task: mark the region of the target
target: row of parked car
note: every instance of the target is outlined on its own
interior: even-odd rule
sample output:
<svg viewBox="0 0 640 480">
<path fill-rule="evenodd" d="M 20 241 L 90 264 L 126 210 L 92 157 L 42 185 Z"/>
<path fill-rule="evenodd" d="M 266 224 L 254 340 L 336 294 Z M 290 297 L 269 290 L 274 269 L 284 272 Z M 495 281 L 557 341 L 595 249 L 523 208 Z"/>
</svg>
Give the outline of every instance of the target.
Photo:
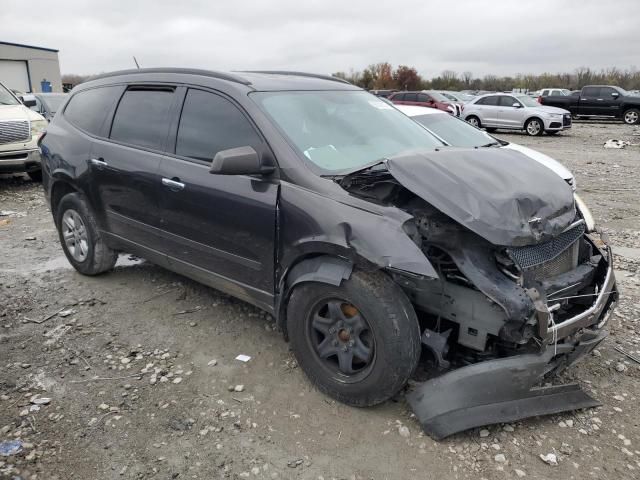
<svg viewBox="0 0 640 480">
<path fill-rule="evenodd" d="M 573 93 L 565 89 L 543 89 L 538 92 L 525 93 L 493 92 L 475 96 L 459 92 L 429 90 L 417 91 L 371 91 L 377 95 L 396 105 L 407 105 L 428 107 L 444 111 L 464 119 L 476 127 L 486 129 L 490 132 L 500 129 L 524 130 L 528 135 L 537 136 L 545 133 L 552 135 L 572 127 L 572 118 L 592 117 L 621 119 L 629 125 L 640 124 L 640 96 L 634 95 L 618 87 L 606 86 L 586 86 L 580 91 Z"/>
<path fill-rule="evenodd" d="M 437 439 L 474 426 L 595 405 L 592 398 L 570 386 L 532 388 L 547 374 L 568 365 L 597 346 L 607 336 L 604 328 L 617 299 L 610 248 L 596 231 L 589 210 L 575 194 L 574 176 L 558 163 L 534 151 L 499 140 L 460 119 L 473 108 L 467 102 L 460 111 L 407 104 L 411 98 L 397 96 L 393 105 L 337 78 L 287 72 L 251 72 L 229 73 L 183 69 L 143 69 L 104 74 L 76 88 L 44 132 L 37 131 L 42 158 L 43 186 L 64 253 L 77 272 L 92 276 L 112 270 L 120 252 L 132 253 L 250 303 L 272 314 L 287 338 L 302 370 L 321 391 L 349 405 L 368 406 L 383 402 L 402 390 L 418 365 L 423 347 L 435 360 L 434 379 L 414 386 L 408 400 L 426 431 Z M 531 108 L 522 96 L 481 96 L 518 111 Z M 490 117 L 482 114 L 477 125 L 491 127 Z"/>
</svg>

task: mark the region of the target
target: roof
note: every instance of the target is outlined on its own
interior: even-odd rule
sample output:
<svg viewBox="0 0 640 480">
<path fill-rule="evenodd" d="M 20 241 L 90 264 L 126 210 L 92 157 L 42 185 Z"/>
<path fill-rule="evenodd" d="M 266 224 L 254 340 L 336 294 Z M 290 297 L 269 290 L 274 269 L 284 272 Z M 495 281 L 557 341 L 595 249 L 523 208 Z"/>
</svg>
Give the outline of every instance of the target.
<svg viewBox="0 0 640 480">
<path fill-rule="evenodd" d="M 16 43 L 1 41 L 0 40 L 0 45 L 5 45 L 18 47 L 32 49 L 45 51 L 54 52 L 59 52 L 59 50 L 57 49 L 48 48 L 29 45 Z"/>
<path fill-rule="evenodd" d="M 422 115 L 440 114 L 445 115 L 450 115 L 450 114 L 441 110 L 433 108 L 423 106 L 411 105 L 394 105 L 396 108 L 406 115 L 410 117 Z"/>
<path fill-rule="evenodd" d="M 224 72 L 200 69 L 182 68 L 145 68 L 143 69 L 133 69 L 111 72 L 92 77 L 90 81 L 113 77 L 126 76 L 135 76 L 137 80 L 144 81 L 144 77 L 158 78 L 163 77 L 162 81 L 170 81 L 168 76 L 176 75 L 185 76 L 201 76 L 230 82 L 245 85 L 255 90 L 262 91 L 314 90 L 361 90 L 340 78 L 317 74 L 301 72 L 277 71 L 244 71 Z"/>
</svg>

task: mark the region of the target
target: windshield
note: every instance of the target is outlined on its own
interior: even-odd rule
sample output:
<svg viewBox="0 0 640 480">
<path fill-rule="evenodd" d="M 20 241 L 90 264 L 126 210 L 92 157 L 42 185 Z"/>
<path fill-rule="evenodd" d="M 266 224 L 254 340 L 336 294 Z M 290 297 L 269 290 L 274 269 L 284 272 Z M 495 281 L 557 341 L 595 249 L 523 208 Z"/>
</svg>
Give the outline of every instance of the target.
<svg viewBox="0 0 640 480">
<path fill-rule="evenodd" d="M 20 103 L 1 83 L 0 86 L 0 105 L 19 105 Z"/>
<path fill-rule="evenodd" d="M 453 147 L 478 147 L 494 145 L 500 145 L 495 139 L 486 133 L 451 115 L 445 113 L 441 114 L 427 114 L 410 117 L 425 127 Z"/>
<path fill-rule="evenodd" d="M 59 95 L 48 95 L 40 97 L 40 100 L 44 102 L 47 106 L 50 112 L 56 113 L 60 106 L 62 105 L 66 98 L 66 95 L 61 94 Z"/>
<path fill-rule="evenodd" d="M 541 105 L 534 99 L 533 98 L 526 95 L 517 95 L 516 98 L 526 107 L 540 107 Z"/>
<path fill-rule="evenodd" d="M 448 92 L 442 92 L 442 94 L 450 100 L 457 101 L 459 101 L 459 99 L 454 95 Z"/>
<path fill-rule="evenodd" d="M 297 91 L 293 92 L 258 92 L 251 94 L 251 98 L 268 114 L 305 159 L 321 169 L 326 174 L 337 174 L 369 165 L 376 161 L 382 160 L 410 150 L 431 149 L 444 145 L 438 139 L 389 104 L 366 92 L 358 91 Z"/>
</svg>

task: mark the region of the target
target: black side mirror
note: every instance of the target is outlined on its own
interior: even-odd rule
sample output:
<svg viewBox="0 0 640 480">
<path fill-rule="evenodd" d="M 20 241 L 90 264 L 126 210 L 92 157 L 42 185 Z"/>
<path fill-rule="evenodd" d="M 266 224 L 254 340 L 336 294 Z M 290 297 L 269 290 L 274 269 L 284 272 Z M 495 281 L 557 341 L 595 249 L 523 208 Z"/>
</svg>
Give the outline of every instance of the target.
<svg viewBox="0 0 640 480">
<path fill-rule="evenodd" d="M 36 100 L 35 96 L 27 94 L 23 95 L 24 96 L 19 97 L 19 99 L 23 104 L 25 106 L 30 108 L 36 106 Z"/>
<path fill-rule="evenodd" d="M 263 164 L 257 152 L 251 146 L 244 146 L 220 151 L 215 155 L 210 168 L 210 173 L 224 175 L 257 175 L 271 173 L 275 168 L 271 166 Z"/>
</svg>

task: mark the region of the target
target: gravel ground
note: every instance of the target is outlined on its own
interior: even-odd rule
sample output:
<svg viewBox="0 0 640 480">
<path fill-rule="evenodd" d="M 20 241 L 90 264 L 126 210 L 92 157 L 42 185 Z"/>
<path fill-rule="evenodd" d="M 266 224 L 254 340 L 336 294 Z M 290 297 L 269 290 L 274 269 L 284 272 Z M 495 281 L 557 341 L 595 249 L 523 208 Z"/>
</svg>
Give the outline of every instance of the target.
<svg viewBox="0 0 640 480">
<path fill-rule="evenodd" d="M 639 129 L 617 124 L 577 123 L 570 132 L 554 137 L 529 138 L 521 134 L 497 134 L 502 138 L 534 147 L 560 160 L 576 174 L 579 191 L 613 242 L 622 301 L 608 328 L 612 334 L 602 347 L 563 375 L 568 380 L 577 381 L 604 405 L 599 408 L 472 430 L 437 443 L 423 434 L 402 396 L 376 408 L 356 409 L 339 404 L 316 391 L 306 380 L 270 317 L 250 306 L 140 260 L 122 255 L 115 271 L 96 278 L 83 277 L 72 270 L 64 258 L 40 187 L 21 176 L 0 176 L 0 210 L 18 212 L 0 217 L 0 479 L 206 479 L 231 478 L 362 479 L 422 479 L 429 478 L 510 479 L 514 478 L 613 479 L 640 478 L 640 366 L 613 349 L 618 346 L 639 356 L 640 267 L 640 147 L 631 145 L 622 150 L 605 150 L 602 146 L 610 137 L 640 143 Z M 21 452 L 2 457 L 2 441 L 21 440 Z M 246 364 L 234 358 L 241 353 L 252 357 Z"/>
</svg>

